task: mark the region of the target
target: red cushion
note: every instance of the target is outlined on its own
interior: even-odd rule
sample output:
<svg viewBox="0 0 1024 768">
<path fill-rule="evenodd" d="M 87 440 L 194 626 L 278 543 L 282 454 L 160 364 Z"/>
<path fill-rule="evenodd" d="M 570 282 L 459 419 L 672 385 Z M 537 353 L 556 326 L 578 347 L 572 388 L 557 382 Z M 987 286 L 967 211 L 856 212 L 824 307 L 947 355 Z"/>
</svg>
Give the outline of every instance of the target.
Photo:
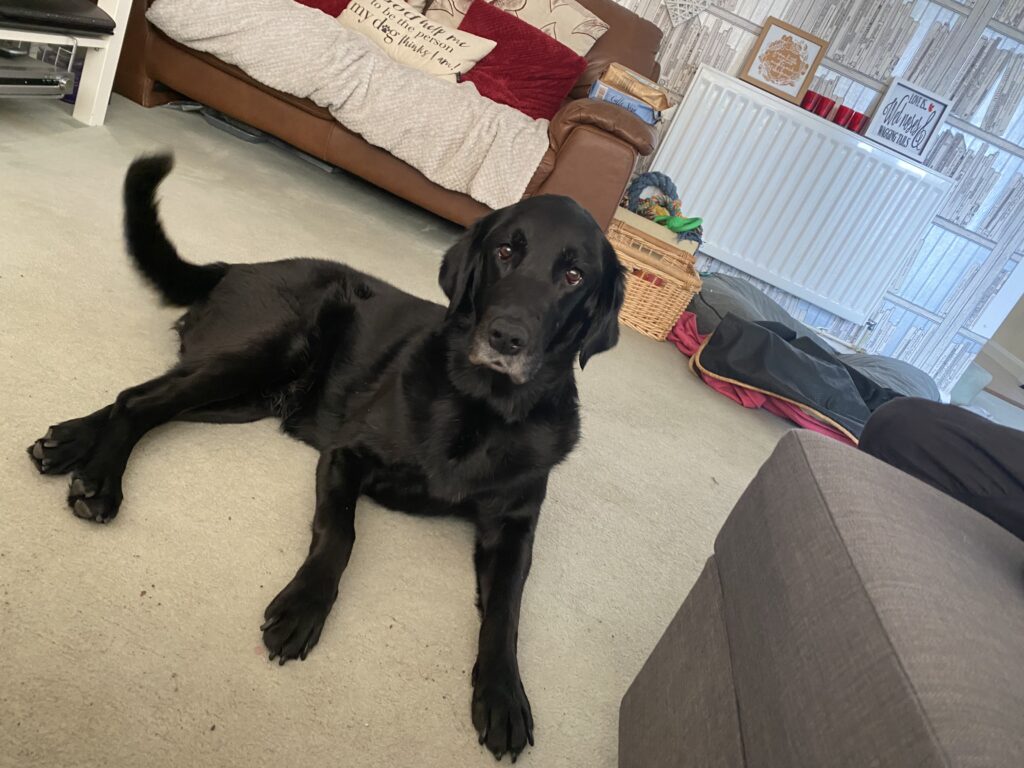
<svg viewBox="0 0 1024 768">
<path fill-rule="evenodd" d="M 516 17 L 482 0 L 474 0 L 458 29 L 498 42 L 496 47 L 461 78 L 473 83 L 483 96 L 512 107 L 536 119 L 552 119 L 586 67 L 586 60 L 564 45 Z"/>
<path fill-rule="evenodd" d="M 333 17 L 339 16 L 349 4 L 350 0 L 296 0 L 296 2 L 309 7 L 318 9 Z"/>
</svg>

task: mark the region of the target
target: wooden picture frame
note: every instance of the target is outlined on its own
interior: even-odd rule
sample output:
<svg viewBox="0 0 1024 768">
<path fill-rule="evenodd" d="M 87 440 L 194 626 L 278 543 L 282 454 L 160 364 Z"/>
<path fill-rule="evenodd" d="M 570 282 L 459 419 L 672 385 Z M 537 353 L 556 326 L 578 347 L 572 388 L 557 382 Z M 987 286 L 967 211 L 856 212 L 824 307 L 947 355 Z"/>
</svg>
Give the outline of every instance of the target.
<svg viewBox="0 0 1024 768">
<path fill-rule="evenodd" d="M 879 102 L 864 133 L 865 137 L 893 151 L 916 161 L 923 163 L 927 151 L 951 112 L 952 102 L 905 80 L 894 78 Z"/>
<path fill-rule="evenodd" d="M 800 104 L 813 79 L 829 45 L 827 41 L 774 17 L 767 17 L 760 33 L 739 74 L 740 79 L 794 104 Z"/>
</svg>

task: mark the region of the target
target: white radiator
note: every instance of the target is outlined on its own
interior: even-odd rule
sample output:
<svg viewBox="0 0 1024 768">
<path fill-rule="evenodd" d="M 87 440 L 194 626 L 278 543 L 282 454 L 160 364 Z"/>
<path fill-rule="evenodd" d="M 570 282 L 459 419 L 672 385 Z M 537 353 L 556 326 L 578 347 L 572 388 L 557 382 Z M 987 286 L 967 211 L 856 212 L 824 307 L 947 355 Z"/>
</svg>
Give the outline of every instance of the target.
<svg viewBox="0 0 1024 768">
<path fill-rule="evenodd" d="M 952 183 L 950 179 L 876 145 L 851 132 L 739 80 L 702 65 L 666 133 L 650 168 L 666 173 L 677 183 L 685 215 L 705 218 L 704 253 L 859 325 L 867 321 L 901 267 L 909 263 Z"/>
</svg>

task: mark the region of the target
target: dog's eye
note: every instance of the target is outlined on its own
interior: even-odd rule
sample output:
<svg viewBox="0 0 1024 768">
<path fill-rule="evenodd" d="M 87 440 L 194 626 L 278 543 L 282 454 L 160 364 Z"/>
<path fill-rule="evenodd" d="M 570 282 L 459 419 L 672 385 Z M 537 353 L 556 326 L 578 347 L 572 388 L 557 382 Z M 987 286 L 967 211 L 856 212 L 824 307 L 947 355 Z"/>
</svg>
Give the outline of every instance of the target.
<svg viewBox="0 0 1024 768">
<path fill-rule="evenodd" d="M 507 244 L 503 244 L 497 247 L 496 253 L 499 259 L 504 262 L 511 260 L 513 253 L 512 245 Z"/>
<path fill-rule="evenodd" d="M 565 279 L 568 284 L 572 286 L 579 284 L 583 278 L 583 274 L 578 268 L 571 268 L 565 272 Z"/>
</svg>

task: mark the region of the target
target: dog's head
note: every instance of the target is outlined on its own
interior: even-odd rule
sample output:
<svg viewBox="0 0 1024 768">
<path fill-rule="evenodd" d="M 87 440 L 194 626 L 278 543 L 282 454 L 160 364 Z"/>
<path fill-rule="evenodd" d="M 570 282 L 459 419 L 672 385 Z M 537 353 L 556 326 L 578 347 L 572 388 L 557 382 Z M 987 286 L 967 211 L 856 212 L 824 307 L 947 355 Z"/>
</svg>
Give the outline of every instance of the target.
<svg viewBox="0 0 1024 768">
<path fill-rule="evenodd" d="M 450 301 L 448 315 L 459 319 L 467 330 L 465 354 L 471 364 L 506 376 L 515 384 L 528 383 L 551 355 L 570 357 L 578 352 L 581 368 L 596 354 L 612 348 L 618 340 L 618 314 L 624 298 L 624 275 L 615 253 L 591 215 L 569 197 L 539 195 L 497 211 L 477 222 L 445 255 L 438 280 Z"/>
</svg>

